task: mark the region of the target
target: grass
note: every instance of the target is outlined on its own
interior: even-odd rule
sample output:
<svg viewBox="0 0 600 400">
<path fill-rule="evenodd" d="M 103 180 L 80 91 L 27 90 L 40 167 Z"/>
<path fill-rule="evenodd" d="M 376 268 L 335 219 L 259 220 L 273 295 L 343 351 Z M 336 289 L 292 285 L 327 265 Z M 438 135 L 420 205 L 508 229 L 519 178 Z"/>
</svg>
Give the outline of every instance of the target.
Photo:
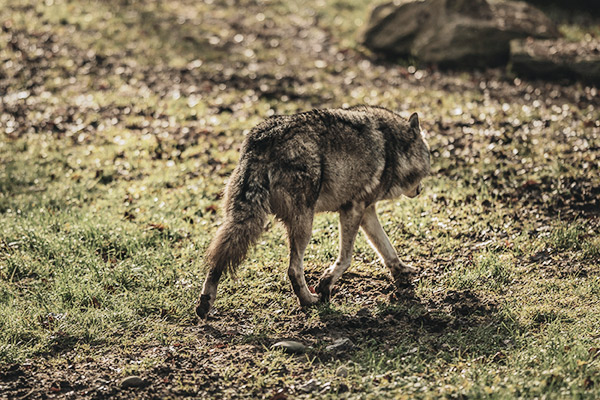
<svg viewBox="0 0 600 400">
<path fill-rule="evenodd" d="M 480 253 L 475 262 L 467 263 L 461 267 L 452 267 L 446 285 L 461 290 L 474 288 L 478 286 L 482 286 L 494 290 L 501 290 L 507 286 L 510 282 L 510 267 L 506 261 L 495 254 L 491 253 Z"/>
<path fill-rule="evenodd" d="M 2 95 L 0 127 L 0 372 L 0 386 L 10 397 L 64 395 L 74 390 L 79 397 L 173 397 L 318 398 L 597 398 L 600 394 L 600 295 L 598 215 L 600 107 L 595 89 L 578 83 L 557 84 L 516 79 L 504 71 L 444 72 L 373 62 L 355 40 L 369 2 L 310 2 L 304 7 L 278 0 L 265 7 L 250 1 L 231 7 L 208 1 L 137 2 L 22 1 L 0 0 L 0 91 Z M 418 110 L 432 149 L 433 173 L 419 198 L 383 202 L 377 207 L 380 218 L 401 258 L 420 269 L 412 293 L 398 292 L 362 234 L 357 239 L 352 267 L 338 285 L 331 304 L 302 311 L 295 302 L 286 275 L 287 247 L 283 228 L 273 219 L 235 278 L 222 281 L 214 317 L 207 325 L 197 325 L 192 311 L 204 277 L 203 254 L 221 220 L 220 193 L 235 164 L 244 134 L 266 116 L 320 107 L 360 104 L 384 105 L 406 116 Z M 337 254 L 337 215 L 325 214 L 316 217 L 305 261 L 308 280 L 312 285 Z M 290 355 L 270 347 L 281 339 L 297 339 L 309 347 L 304 355 Z M 572 40 L 597 32 L 597 24 L 581 26 L 568 21 L 560 27 Z M 148 382 L 144 388 L 120 389 L 119 379 L 137 373 Z M 353 346 L 336 352 L 327 349 L 339 337 L 349 337 Z"/>
</svg>

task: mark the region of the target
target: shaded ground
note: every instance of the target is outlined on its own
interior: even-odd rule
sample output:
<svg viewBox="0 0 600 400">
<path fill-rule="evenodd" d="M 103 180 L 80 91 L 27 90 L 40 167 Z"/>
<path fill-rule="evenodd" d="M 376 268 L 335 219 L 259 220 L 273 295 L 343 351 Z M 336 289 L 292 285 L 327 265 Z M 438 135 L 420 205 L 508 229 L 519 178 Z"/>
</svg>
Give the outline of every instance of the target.
<svg viewBox="0 0 600 400">
<path fill-rule="evenodd" d="M 275 395 L 280 391 L 297 395 L 360 392 L 360 386 L 349 385 L 346 379 L 334 376 L 316 383 L 316 387 L 307 391 L 306 384 L 312 380 L 314 367 L 323 364 L 352 362 L 356 355 L 354 346 L 330 352 L 324 348 L 339 338 L 348 337 L 355 343 L 371 343 L 373 354 L 395 352 L 407 338 L 417 346 L 407 350 L 404 359 L 417 355 L 422 358 L 433 359 L 445 350 L 456 351 L 461 344 L 449 338 L 483 330 L 491 332 L 500 325 L 495 304 L 484 302 L 469 291 L 451 291 L 442 298 L 426 306 L 413 299 L 394 302 L 392 307 L 373 314 L 369 307 L 362 308 L 354 316 L 325 309 L 321 310 L 318 317 L 308 321 L 301 311 L 272 322 L 295 334 L 289 338 L 302 341 L 310 347 L 305 355 L 291 356 L 290 369 L 284 363 L 274 368 L 265 362 L 269 359 L 269 347 L 281 338 L 275 337 L 252 336 L 252 324 L 238 323 L 252 317 L 244 313 L 231 315 L 219 314 L 207 325 L 179 327 L 178 332 L 183 335 L 181 343 L 177 341 L 162 345 L 149 345 L 117 350 L 113 347 L 108 351 L 82 358 L 79 352 L 60 349 L 61 359 L 59 365 L 51 361 L 9 365 L 2 376 L 5 387 L 12 396 L 39 397 L 58 395 L 93 398 L 130 398 L 134 392 L 136 396 L 163 398 L 171 396 L 227 396 L 258 397 Z M 137 366 L 143 364 L 145 384 L 140 388 L 122 390 L 114 377 L 121 375 L 128 365 Z M 257 373 L 271 376 L 272 384 L 260 389 L 238 385 L 245 380 L 260 379 Z M 498 362 L 505 356 L 500 350 L 491 355 L 475 350 L 472 355 L 477 356 L 480 362 Z M 495 335 L 490 340 L 500 349 L 510 342 L 509 336 Z M 343 289 L 344 297 L 351 299 L 362 295 L 362 291 L 351 293 Z M 381 282 L 369 282 L 369 290 L 377 292 Z M 391 380 L 395 373 L 390 371 L 376 379 Z M 236 365 L 244 365 L 245 371 L 236 371 Z M 295 364 L 305 364 L 308 359 L 309 364 L 299 369 Z M 296 383 L 288 384 L 290 373 Z M 401 332 L 402 340 L 396 336 Z"/>
<path fill-rule="evenodd" d="M 0 0 L 0 110 L 0 316 L 0 398 L 40 398 L 223 397 L 227 398 L 372 397 L 494 397 L 577 396 L 593 398 L 599 395 L 600 280 L 599 276 L 600 120 L 598 89 L 573 82 L 551 83 L 522 79 L 502 70 L 466 73 L 384 64 L 372 58 L 353 42 L 366 1 L 298 6 L 282 3 L 244 2 L 229 6 L 197 1 L 155 2 L 118 1 L 87 4 L 74 1 L 23 2 Z M 203 277 L 201 256 L 220 219 L 220 189 L 234 166 L 244 132 L 267 116 L 323 107 L 362 104 L 383 105 L 407 115 L 418 110 L 432 148 L 434 171 L 421 198 L 382 203 L 378 212 L 400 256 L 420 269 L 413 291 L 397 292 L 364 239 L 359 237 L 351 271 L 342 279 L 330 305 L 300 311 L 285 280 L 286 249 L 281 227 L 272 223 L 235 281 L 225 280 L 210 323 L 196 326 L 192 307 Z M 308 279 L 312 284 L 337 253 L 336 216 L 318 217 L 306 260 Z M 282 339 L 295 339 L 310 347 L 304 355 L 288 355 L 269 346 Z M 145 379 L 142 387 L 122 388 L 119 381 L 132 373 Z M 332 351 L 325 349 L 338 338 L 349 338 L 354 345 Z"/>
</svg>

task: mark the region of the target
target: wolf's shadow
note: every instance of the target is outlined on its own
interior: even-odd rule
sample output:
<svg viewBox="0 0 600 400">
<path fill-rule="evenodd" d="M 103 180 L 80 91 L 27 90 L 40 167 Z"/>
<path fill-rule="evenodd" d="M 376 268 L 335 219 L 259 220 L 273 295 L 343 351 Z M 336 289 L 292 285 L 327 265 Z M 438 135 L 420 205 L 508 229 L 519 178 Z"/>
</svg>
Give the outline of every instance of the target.
<svg viewBox="0 0 600 400">
<path fill-rule="evenodd" d="M 412 286 L 397 288 L 385 277 L 374 277 L 363 283 L 364 277 L 349 274 L 340 281 L 337 293 L 333 294 L 332 304 L 320 306 L 317 310 L 321 324 L 308 328 L 298 333 L 324 339 L 324 343 L 342 338 L 349 338 L 353 344 L 340 352 L 327 351 L 325 346 L 319 354 L 326 358 L 351 358 L 359 355 L 361 351 L 392 353 L 416 348 L 421 354 L 425 353 L 433 357 L 443 353 L 458 354 L 474 358 L 494 354 L 514 343 L 514 336 L 519 330 L 514 320 L 508 320 L 500 310 L 494 299 L 472 290 L 446 290 L 423 297 L 417 296 Z M 362 286 L 368 288 L 377 288 L 379 293 L 379 303 L 373 306 L 373 302 L 351 314 L 340 311 L 336 303 L 352 302 L 358 298 L 369 298 L 369 293 L 359 297 L 362 292 Z M 387 295 L 387 300 L 383 302 L 381 294 Z"/>
</svg>

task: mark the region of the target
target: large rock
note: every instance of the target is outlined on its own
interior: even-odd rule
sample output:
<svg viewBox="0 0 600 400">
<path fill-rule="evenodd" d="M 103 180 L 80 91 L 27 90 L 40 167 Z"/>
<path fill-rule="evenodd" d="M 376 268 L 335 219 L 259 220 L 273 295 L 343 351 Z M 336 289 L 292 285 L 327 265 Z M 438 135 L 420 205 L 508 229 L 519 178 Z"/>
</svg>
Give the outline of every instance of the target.
<svg viewBox="0 0 600 400">
<path fill-rule="evenodd" d="M 536 40 L 530 39 L 511 41 L 511 54 L 512 70 L 518 74 L 538 78 L 549 78 L 553 79 L 568 78 L 573 78 L 598 84 L 600 80 L 600 40 L 592 39 L 580 42 L 569 42 L 565 40 Z"/>
<path fill-rule="evenodd" d="M 510 49 L 510 40 L 529 37 L 544 38 L 555 38 L 559 36 L 556 26 L 539 10 L 523 2 L 474 0 L 406 0 L 388 3 L 375 7 L 362 38 L 363 44 L 375 52 L 390 57 L 413 57 L 424 63 L 433 63 L 443 66 L 477 67 L 503 64 L 508 61 Z"/>
</svg>

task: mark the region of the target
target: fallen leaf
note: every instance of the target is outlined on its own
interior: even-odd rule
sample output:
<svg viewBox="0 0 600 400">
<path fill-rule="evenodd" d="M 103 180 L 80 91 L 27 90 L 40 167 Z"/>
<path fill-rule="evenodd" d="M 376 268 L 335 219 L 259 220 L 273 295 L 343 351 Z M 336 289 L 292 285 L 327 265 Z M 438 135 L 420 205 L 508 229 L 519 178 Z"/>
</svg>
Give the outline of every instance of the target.
<svg viewBox="0 0 600 400">
<path fill-rule="evenodd" d="M 92 297 L 91 300 L 93 307 L 99 309 L 97 308 L 101 308 L 101 307 L 100 303 L 96 297 Z"/>
<path fill-rule="evenodd" d="M 288 398 L 285 389 L 279 389 L 276 394 L 275 394 L 269 399 L 272 400 L 285 400 Z"/>
<path fill-rule="evenodd" d="M 149 229 L 153 230 L 157 230 L 161 232 L 167 229 L 167 226 L 161 223 L 149 223 L 148 225 Z"/>
<path fill-rule="evenodd" d="M 219 206 L 212 204 L 205 208 L 205 211 L 212 214 L 216 214 Z"/>
</svg>

